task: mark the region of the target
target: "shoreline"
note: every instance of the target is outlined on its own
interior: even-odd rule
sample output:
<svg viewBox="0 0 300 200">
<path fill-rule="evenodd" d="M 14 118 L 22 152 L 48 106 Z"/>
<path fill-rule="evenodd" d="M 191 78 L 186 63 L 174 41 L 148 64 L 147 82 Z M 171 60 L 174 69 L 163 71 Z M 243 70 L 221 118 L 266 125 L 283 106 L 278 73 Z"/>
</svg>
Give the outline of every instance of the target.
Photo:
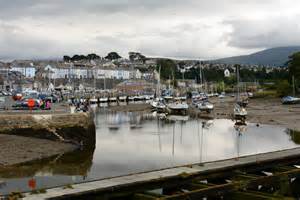
<svg viewBox="0 0 300 200">
<path fill-rule="evenodd" d="M 6 122 L 12 126 L 0 129 L 0 141 L 2 150 L 0 153 L 0 168 L 7 167 L 32 161 L 46 158 L 64 153 L 67 153 L 78 149 L 78 145 L 57 140 L 57 138 L 46 136 L 45 132 L 41 132 L 37 135 L 31 134 L 27 135 L 29 131 L 33 131 L 36 129 L 28 129 L 27 131 L 20 133 L 16 132 L 22 130 L 20 124 L 23 121 L 18 121 L 18 123 L 13 123 L 7 119 L 14 118 L 16 114 L 10 112 L 9 114 L 0 116 L 6 118 Z M 247 108 L 248 112 L 247 122 L 261 124 L 275 125 L 294 130 L 300 130 L 300 123 L 296 123 L 300 120 L 300 105 L 282 105 L 279 99 L 271 98 L 267 99 L 250 99 L 249 104 Z M 201 118 L 232 119 L 232 111 L 234 103 L 234 98 L 227 97 L 227 98 L 221 100 L 217 98 L 212 98 L 211 101 L 215 106 L 214 112 L 210 114 L 202 113 L 195 108 L 191 107 L 189 110 L 189 115 L 193 118 Z M 151 107 L 149 104 L 143 103 L 141 104 L 133 104 L 113 106 L 108 108 L 110 111 L 117 112 L 151 112 Z M 71 114 L 65 113 L 57 113 L 58 118 L 54 125 L 65 126 L 70 126 L 70 124 L 83 124 L 87 123 L 87 118 L 81 118 L 83 115 L 88 116 L 85 114 L 79 114 L 71 115 L 73 117 L 71 122 L 60 117 Z M 1 133 L 5 128 L 8 130 L 13 127 L 14 128 L 18 128 L 10 134 Z M 24 117 L 28 120 L 28 115 L 33 115 L 29 113 L 23 113 L 22 115 L 18 115 L 18 119 Z M 77 129 L 70 129 L 67 134 L 73 137 L 72 133 L 79 130 Z M 90 131 L 94 126 L 87 128 L 79 131 Z M 41 133 L 43 133 L 43 137 L 39 137 Z M 91 137 L 89 136 L 85 136 L 81 135 L 81 137 Z M 39 116 L 39 114 L 34 115 Z M 3 120 L 1 122 L 3 125 Z"/>
<path fill-rule="evenodd" d="M 290 105 L 282 105 L 282 104 L 279 98 L 253 98 L 249 100 L 249 104 L 247 107 L 248 114 L 246 122 L 261 124 L 276 125 L 282 126 L 291 129 L 300 131 L 300 123 L 297 122 L 300 121 L 300 104 Z M 235 98 L 229 97 L 224 98 L 226 99 L 221 99 L 214 97 L 209 100 L 215 105 L 214 111 L 210 114 L 205 113 L 200 111 L 191 105 L 188 111 L 188 115 L 193 118 L 208 119 L 233 119 L 233 111 L 235 100 Z M 151 112 L 151 105 L 144 103 L 139 104 L 132 104 L 109 107 L 109 110 L 115 112 Z"/>
<path fill-rule="evenodd" d="M 0 168 L 42 159 L 61 154 L 67 153 L 75 150 L 79 148 L 90 148 L 95 146 L 95 125 L 92 119 L 92 114 L 88 113 L 81 113 L 71 114 L 66 112 L 64 113 L 46 113 L 42 114 L 38 113 L 22 112 L 14 114 L 0 114 L 0 142 L 1 146 L 0 157 Z"/>
<path fill-rule="evenodd" d="M 71 152 L 79 148 L 72 144 L 59 142 L 55 141 L 51 141 L 46 139 L 42 139 L 27 137 L 12 135 L 0 134 L 1 149 L 0 154 L 0 168 L 4 168 L 19 164 L 42 159 L 61 154 Z"/>
</svg>

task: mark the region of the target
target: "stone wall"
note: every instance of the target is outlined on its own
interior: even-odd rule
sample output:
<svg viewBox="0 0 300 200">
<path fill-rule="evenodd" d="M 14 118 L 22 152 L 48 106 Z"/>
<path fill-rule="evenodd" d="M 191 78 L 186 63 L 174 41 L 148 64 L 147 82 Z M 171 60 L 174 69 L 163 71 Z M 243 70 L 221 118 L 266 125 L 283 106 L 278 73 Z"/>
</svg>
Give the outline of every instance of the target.
<svg viewBox="0 0 300 200">
<path fill-rule="evenodd" d="M 80 145 L 92 147 L 95 145 L 95 125 L 91 114 L 87 113 L 65 114 L 47 114 L 43 115 L 39 114 L 31 114 L 17 113 L 8 115 L 2 114 L 0 116 L 0 134 L 10 134 L 23 136 L 28 137 L 33 137 L 45 139 L 55 140 L 64 142 L 68 142 Z"/>
</svg>

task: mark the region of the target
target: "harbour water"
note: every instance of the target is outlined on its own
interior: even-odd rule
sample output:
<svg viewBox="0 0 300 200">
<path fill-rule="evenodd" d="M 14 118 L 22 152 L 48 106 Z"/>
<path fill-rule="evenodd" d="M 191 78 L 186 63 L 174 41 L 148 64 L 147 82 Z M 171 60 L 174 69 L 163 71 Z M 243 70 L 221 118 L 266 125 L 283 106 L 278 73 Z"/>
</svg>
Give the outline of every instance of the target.
<svg viewBox="0 0 300 200">
<path fill-rule="evenodd" d="M 0 194 L 6 194 L 15 191 L 28 191 L 33 189 L 37 189 L 61 186 L 87 181 L 101 179 L 135 173 L 155 170 L 177 166 L 219 160 L 275 151 L 297 147 L 300 143 L 298 134 L 284 128 L 268 125 L 247 123 L 247 125 L 238 125 L 233 121 L 225 119 L 215 119 L 211 120 L 191 119 L 186 116 L 162 116 L 151 113 L 125 112 L 110 112 L 107 108 L 103 108 L 96 111 L 95 117 L 96 129 L 96 147 L 88 149 L 75 151 L 67 154 L 54 157 L 0 170 Z"/>
</svg>

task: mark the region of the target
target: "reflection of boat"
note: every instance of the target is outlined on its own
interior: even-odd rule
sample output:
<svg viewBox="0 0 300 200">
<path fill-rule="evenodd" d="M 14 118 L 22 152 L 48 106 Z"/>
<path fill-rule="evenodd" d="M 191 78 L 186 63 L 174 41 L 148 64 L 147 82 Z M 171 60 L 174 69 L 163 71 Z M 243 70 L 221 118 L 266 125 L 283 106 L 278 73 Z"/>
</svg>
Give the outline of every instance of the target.
<svg viewBox="0 0 300 200">
<path fill-rule="evenodd" d="M 91 104 L 90 107 L 92 110 L 93 111 L 95 112 L 97 108 L 98 105 L 96 104 Z"/>
<path fill-rule="evenodd" d="M 243 122 L 236 122 L 234 126 L 235 130 L 237 134 L 237 159 L 239 159 L 240 155 L 240 138 L 245 131 L 246 133 L 247 128 L 247 124 Z"/>
<path fill-rule="evenodd" d="M 175 121 L 188 121 L 189 120 L 189 116 L 175 115 L 169 115 L 166 117 L 168 120 Z"/>
<path fill-rule="evenodd" d="M 140 124 L 130 124 L 130 129 L 140 129 L 144 127 Z"/>
<path fill-rule="evenodd" d="M 211 127 L 214 123 L 214 121 L 212 120 L 206 120 L 208 121 L 203 121 L 202 123 L 202 127 L 205 129 L 210 129 Z"/>
<path fill-rule="evenodd" d="M 114 130 L 115 131 L 119 129 L 120 127 L 121 126 L 114 124 L 110 124 L 112 125 L 108 125 L 108 129 L 110 130 Z"/>
<path fill-rule="evenodd" d="M 99 107 L 108 107 L 108 103 L 107 102 L 105 103 L 101 103 L 100 102 Z"/>
</svg>

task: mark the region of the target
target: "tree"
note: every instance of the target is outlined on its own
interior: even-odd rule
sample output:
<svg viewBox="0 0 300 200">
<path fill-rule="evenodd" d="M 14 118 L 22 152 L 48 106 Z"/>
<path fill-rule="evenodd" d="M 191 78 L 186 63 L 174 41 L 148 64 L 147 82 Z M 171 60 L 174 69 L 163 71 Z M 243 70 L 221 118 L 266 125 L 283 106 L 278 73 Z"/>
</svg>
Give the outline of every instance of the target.
<svg viewBox="0 0 300 200">
<path fill-rule="evenodd" d="M 166 80 L 167 79 L 172 78 L 173 74 L 175 76 L 177 71 L 177 67 L 175 62 L 169 59 L 161 59 L 157 60 L 157 69 L 155 70 L 159 71 L 159 67 L 161 67 L 160 73 L 161 71 L 160 76 L 161 78 Z"/>
<path fill-rule="evenodd" d="M 71 59 L 72 61 L 76 61 L 80 60 L 81 57 L 80 56 L 76 54 L 77 55 L 74 55 Z"/>
<path fill-rule="evenodd" d="M 104 58 L 110 60 L 115 60 L 121 58 L 123 58 L 116 52 L 112 52 L 108 53 L 108 55 Z"/>
<path fill-rule="evenodd" d="M 89 54 L 86 56 L 88 60 L 93 60 L 98 59 L 101 57 L 96 54 L 92 53 L 93 54 Z"/>
<path fill-rule="evenodd" d="M 289 80 L 282 80 L 284 81 L 277 82 L 275 88 L 276 86 L 276 90 L 278 95 L 279 96 L 281 97 L 286 96 L 292 93 L 292 88 L 288 81 Z"/>
<path fill-rule="evenodd" d="M 293 85 L 295 82 L 295 86 L 294 84 L 296 91 L 297 91 L 299 87 L 300 73 L 300 52 L 296 52 L 298 53 L 295 53 L 289 57 L 288 65 L 290 80 L 293 80 Z M 293 79 L 291 78 L 294 78 L 294 80 Z"/>
<path fill-rule="evenodd" d="M 288 65 L 289 73 L 290 77 L 294 76 L 295 78 L 295 79 L 299 80 L 300 78 L 300 52 L 298 52 L 294 54 L 289 57 Z"/>
<path fill-rule="evenodd" d="M 129 57 L 130 61 L 137 61 L 135 60 L 142 61 L 144 64 L 147 59 L 146 56 L 142 55 L 141 53 L 135 52 L 129 52 Z"/>
<path fill-rule="evenodd" d="M 66 55 L 64 57 L 63 55 L 63 60 L 66 62 L 70 62 L 71 61 L 71 57 Z"/>
</svg>

